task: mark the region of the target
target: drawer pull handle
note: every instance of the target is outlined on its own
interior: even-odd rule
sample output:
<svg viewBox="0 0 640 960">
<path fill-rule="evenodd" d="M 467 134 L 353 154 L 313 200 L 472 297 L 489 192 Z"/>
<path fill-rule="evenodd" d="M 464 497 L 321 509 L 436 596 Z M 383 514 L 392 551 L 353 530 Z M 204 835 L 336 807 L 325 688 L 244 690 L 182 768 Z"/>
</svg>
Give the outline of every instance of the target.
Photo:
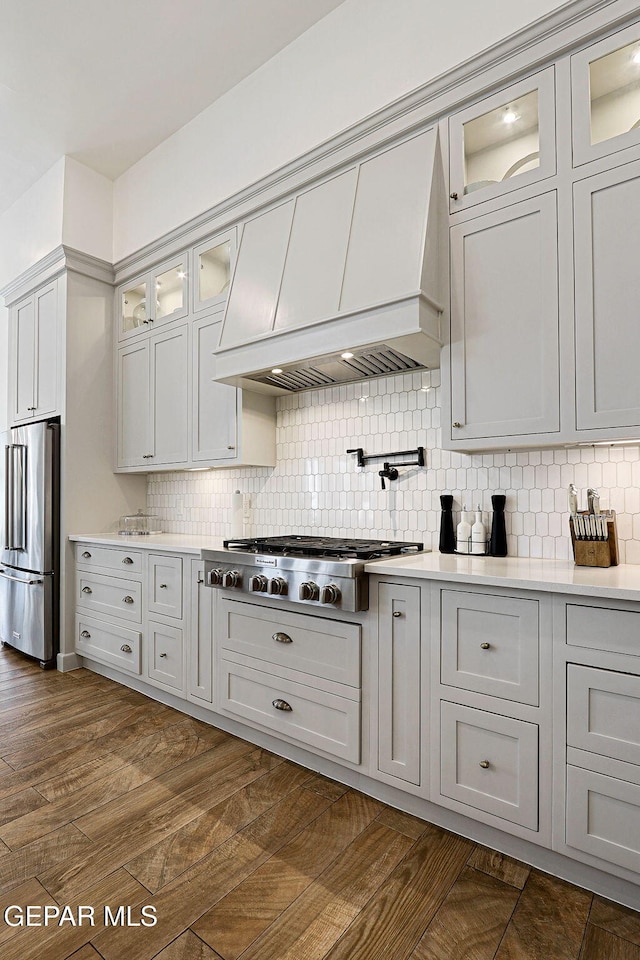
<svg viewBox="0 0 640 960">
<path fill-rule="evenodd" d="M 123 602 L 128 604 L 132 604 L 135 602 L 133 597 L 132 597 L 128 595 L 123 598 Z"/>
<path fill-rule="evenodd" d="M 292 638 L 285 633 L 281 632 L 277 632 L 272 635 L 272 639 L 277 642 L 282 643 L 288 644 L 293 642 Z"/>
<path fill-rule="evenodd" d="M 159 583 L 159 588 L 162 589 L 167 589 L 167 584 L 163 583 L 161 583 L 160 585 Z"/>
<path fill-rule="evenodd" d="M 85 587 L 82 587 L 82 592 L 86 594 L 90 594 L 93 592 L 92 591 L 91 587 L 87 586 L 83 586 Z"/>
<path fill-rule="evenodd" d="M 123 644 L 120 649 L 122 652 L 127 653 L 127 654 L 132 653 L 132 649 L 130 645 L 126 644 Z"/>
<path fill-rule="evenodd" d="M 82 557 L 85 559 L 90 559 L 92 555 L 91 554 L 89 551 L 85 551 L 82 553 Z"/>
<path fill-rule="evenodd" d="M 393 613 L 393 617 L 396 618 L 400 618 L 402 615 L 403 614 L 399 611 L 394 611 Z"/>
<path fill-rule="evenodd" d="M 488 769 L 490 766 L 490 762 L 487 760 L 482 760 L 479 762 L 479 766 L 484 769 Z"/>
<path fill-rule="evenodd" d="M 167 657 L 167 653 L 163 653 L 165 652 L 159 654 L 160 659 L 161 658 L 165 658 Z"/>
<path fill-rule="evenodd" d="M 272 701 L 272 705 L 278 710 L 286 712 L 292 712 L 292 708 L 290 704 L 284 700 L 279 698 Z"/>
<path fill-rule="evenodd" d="M 124 557 L 122 561 L 123 564 L 130 565 L 134 562 L 132 558 L 128 557 Z"/>
<path fill-rule="evenodd" d="M 80 635 L 81 637 L 85 639 L 89 639 L 91 636 L 90 632 L 86 630 L 83 630 Z"/>
<path fill-rule="evenodd" d="M 491 645 L 489 642 L 484 642 L 480 644 L 481 649 L 486 650 L 490 649 Z"/>
</svg>

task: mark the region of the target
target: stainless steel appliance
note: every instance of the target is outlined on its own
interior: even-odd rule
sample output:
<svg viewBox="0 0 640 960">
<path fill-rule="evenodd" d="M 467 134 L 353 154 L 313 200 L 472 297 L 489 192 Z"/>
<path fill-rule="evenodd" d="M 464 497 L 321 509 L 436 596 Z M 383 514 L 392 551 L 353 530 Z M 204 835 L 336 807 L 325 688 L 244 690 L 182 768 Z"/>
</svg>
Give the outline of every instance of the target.
<svg viewBox="0 0 640 960">
<path fill-rule="evenodd" d="M 368 609 L 368 577 L 363 568 L 367 562 L 404 553 L 423 551 L 423 544 L 414 542 L 357 540 L 292 535 L 277 537 L 255 538 L 223 541 L 224 549 L 202 551 L 205 562 L 205 582 L 210 586 L 244 594 L 266 597 L 275 600 L 285 600 L 318 608 L 326 607 L 354 612 Z"/>
<path fill-rule="evenodd" d="M 41 666 L 53 666 L 58 644 L 58 625 L 59 487 L 59 422 L 41 422 L 15 428 L 0 436 L 0 495 L 4 495 L 0 508 L 0 641 L 39 660 Z"/>
</svg>

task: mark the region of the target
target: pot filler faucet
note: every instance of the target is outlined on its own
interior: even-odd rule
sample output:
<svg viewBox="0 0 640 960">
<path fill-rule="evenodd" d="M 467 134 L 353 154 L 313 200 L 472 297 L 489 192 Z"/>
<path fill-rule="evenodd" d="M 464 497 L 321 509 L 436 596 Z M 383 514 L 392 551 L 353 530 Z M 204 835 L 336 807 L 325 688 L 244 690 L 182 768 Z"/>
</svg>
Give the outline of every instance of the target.
<svg viewBox="0 0 640 960">
<path fill-rule="evenodd" d="M 425 467 L 424 447 L 418 447 L 413 450 L 389 453 L 369 455 L 364 454 L 363 448 L 353 448 L 345 451 L 356 455 L 358 467 L 364 467 L 368 461 L 375 460 L 384 460 L 383 469 L 378 472 L 381 482 L 382 490 L 386 489 L 385 480 L 392 481 L 397 480 L 399 476 L 397 467 L 404 466 L 414 466 Z M 392 464 L 387 460 L 388 457 L 409 456 L 413 458 Z"/>
</svg>

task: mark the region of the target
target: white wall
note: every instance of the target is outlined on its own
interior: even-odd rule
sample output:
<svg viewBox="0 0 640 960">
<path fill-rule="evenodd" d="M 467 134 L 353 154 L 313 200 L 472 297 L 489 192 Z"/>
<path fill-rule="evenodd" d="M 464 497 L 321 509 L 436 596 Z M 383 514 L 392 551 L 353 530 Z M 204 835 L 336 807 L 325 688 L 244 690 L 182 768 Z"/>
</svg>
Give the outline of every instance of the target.
<svg viewBox="0 0 640 960">
<path fill-rule="evenodd" d="M 339 7 L 138 162 L 115 182 L 114 261 L 122 258 L 404 94 L 421 85 L 561 5 L 557 0 L 492 0 L 451 0 L 447 3 L 406 0 L 345 0 Z"/>
<path fill-rule="evenodd" d="M 70 157 L 65 157 L 62 242 L 68 246 L 111 263 L 113 250 L 113 183 L 109 179 Z"/>
<path fill-rule="evenodd" d="M 7 210 L 0 217 L 0 289 L 62 243 L 65 158 L 63 157 Z"/>
</svg>

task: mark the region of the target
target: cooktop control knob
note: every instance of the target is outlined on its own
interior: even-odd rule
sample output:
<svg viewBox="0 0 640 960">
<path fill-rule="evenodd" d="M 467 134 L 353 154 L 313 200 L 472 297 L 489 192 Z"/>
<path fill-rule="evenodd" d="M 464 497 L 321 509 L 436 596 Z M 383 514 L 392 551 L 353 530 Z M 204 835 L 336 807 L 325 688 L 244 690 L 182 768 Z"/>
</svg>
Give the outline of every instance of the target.
<svg viewBox="0 0 640 960">
<path fill-rule="evenodd" d="M 262 575 L 253 575 L 249 581 L 249 590 L 252 592 L 266 592 L 268 585 L 268 578 Z"/>
<path fill-rule="evenodd" d="M 209 576 L 209 586 L 218 586 L 222 585 L 223 575 L 223 571 L 218 568 L 210 571 Z"/>
<path fill-rule="evenodd" d="M 323 586 L 320 595 L 320 603 L 335 604 L 341 599 L 341 592 L 338 586 L 334 584 L 330 584 Z"/>
<path fill-rule="evenodd" d="M 287 582 L 281 578 L 274 578 L 269 581 L 268 593 L 272 595 L 281 596 L 285 596 L 287 593 Z"/>
<path fill-rule="evenodd" d="M 311 581 L 301 582 L 299 589 L 299 599 L 304 600 L 317 601 L 319 598 L 319 587 L 315 582 Z"/>
<path fill-rule="evenodd" d="M 238 587 L 241 582 L 241 576 L 239 571 L 232 571 L 234 570 L 223 573 L 222 582 L 223 587 L 227 588 L 232 587 Z"/>
</svg>

